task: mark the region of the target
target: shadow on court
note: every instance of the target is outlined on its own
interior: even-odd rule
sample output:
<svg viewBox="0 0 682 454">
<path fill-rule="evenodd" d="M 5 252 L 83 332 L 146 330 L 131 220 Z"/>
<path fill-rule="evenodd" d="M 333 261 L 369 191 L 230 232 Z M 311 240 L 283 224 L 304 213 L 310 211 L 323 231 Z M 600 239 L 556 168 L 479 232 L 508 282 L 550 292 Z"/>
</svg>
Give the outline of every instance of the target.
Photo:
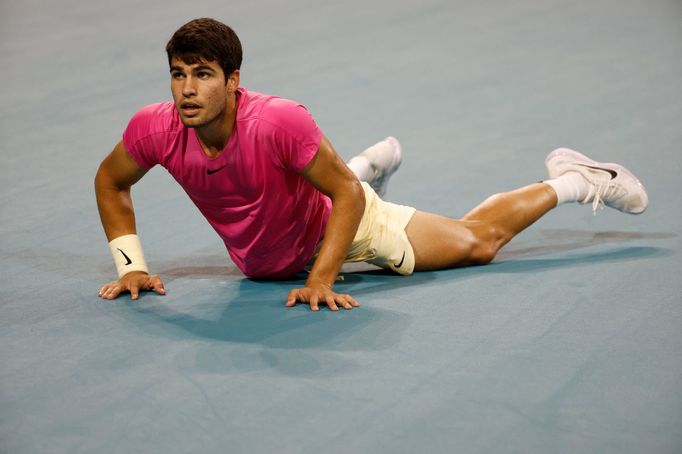
<svg viewBox="0 0 682 454">
<path fill-rule="evenodd" d="M 410 313 L 381 309 L 366 305 L 359 310 L 332 312 L 323 307 L 318 314 L 310 314 L 307 304 L 286 310 L 282 305 L 289 290 L 304 283 L 306 275 L 298 275 L 296 279 L 276 281 L 260 281 L 243 278 L 201 288 L 200 292 L 193 292 L 180 308 L 148 293 L 136 302 L 128 301 L 126 307 L 134 312 L 135 318 L 142 317 L 147 332 L 179 339 L 186 338 L 201 338 L 230 343 L 255 344 L 277 349 L 321 349 L 343 351 L 380 350 L 390 348 L 398 340 L 410 321 Z M 361 301 L 371 294 L 396 298 L 401 288 L 449 284 L 482 274 L 538 272 L 561 268 L 588 266 L 592 264 L 666 257 L 674 254 L 671 250 L 653 247 L 620 247 L 616 249 L 557 258 L 517 259 L 533 251 L 535 255 L 569 251 L 605 243 L 618 243 L 644 238 L 669 238 L 672 234 L 663 233 L 591 232 L 564 230 L 548 230 L 541 233 L 546 238 L 535 247 L 512 250 L 500 261 L 484 267 L 473 267 L 435 272 L 420 272 L 407 277 L 396 276 L 381 270 L 347 273 L 335 288 L 338 292 L 351 294 Z M 190 281 L 197 276 L 216 278 L 231 276 L 235 273 L 229 267 L 175 267 L 161 273 L 179 279 L 183 278 Z M 209 315 L 199 309 L 209 307 Z"/>
<path fill-rule="evenodd" d="M 498 253 L 497 261 L 557 253 L 580 249 L 600 244 L 621 243 L 643 239 L 660 240 L 675 238 L 678 234 L 667 232 L 640 232 L 610 231 L 596 232 L 584 230 L 566 229 L 536 229 L 540 237 L 534 241 L 532 246 L 523 247 L 523 242 L 515 241 Z"/>
<path fill-rule="evenodd" d="M 289 309 L 283 307 L 288 290 L 304 284 L 304 279 L 265 282 L 243 279 L 237 283 L 237 292 L 226 297 L 220 295 L 220 289 L 211 292 L 210 296 L 198 296 L 195 303 L 204 306 L 221 307 L 216 318 L 200 317 L 190 313 L 179 312 L 156 296 L 148 293 L 136 302 L 128 300 L 127 307 L 146 318 L 153 331 L 174 337 L 197 337 L 226 342 L 255 343 L 273 348 L 290 349 L 318 348 L 323 346 L 333 349 L 346 349 L 350 347 L 346 340 L 352 337 L 353 350 L 374 350 L 388 348 L 392 346 L 409 316 L 392 311 L 380 310 L 366 306 L 360 310 L 346 311 L 342 309 L 336 314 L 323 307 L 319 313 L 311 314 L 307 305 L 302 305 Z M 346 275 L 346 282 L 337 285 L 338 292 L 348 292 L 360 298 L 369 291 L 377 291 L 381 289 L 395 289 L 408 285 L 418 285 L 432 279 L 434 273 L 422 273 L 406 279 L 401 279 L 385 274 L 374 273 L 370 275 Z M 371 326 L 371 332 L 363 333 L 365 326 Z M 177 329 L 167 330 L 168 325 Z"/>
<path fill-rule="evenodd" d="M 634 260 L 649 257 L 668 257 L 674 254 L 673 250 L 661 248 L 649 247 L 628 247 L 594 254 L 586 253 L 570 257 L 551 259 L 534 259 L 514 260 L 512 259 L 495 263 L 486 267 L 485 271 L 495 273 L 517 273 L 534 272 L 563 267 L 575 267 L 588 266 L 596 263 L 609 262 L 618 262 Z"/>
</svg>

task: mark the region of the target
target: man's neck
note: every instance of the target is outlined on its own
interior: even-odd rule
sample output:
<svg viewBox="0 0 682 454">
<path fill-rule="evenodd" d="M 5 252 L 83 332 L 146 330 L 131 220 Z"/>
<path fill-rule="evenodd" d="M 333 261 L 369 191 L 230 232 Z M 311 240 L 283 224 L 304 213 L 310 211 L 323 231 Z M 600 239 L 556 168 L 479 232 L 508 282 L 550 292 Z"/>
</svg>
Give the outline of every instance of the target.
<svg viewBox="0 0 682 454">
<path fill-rule="evenodd" d="M 223 114 L 210 123 L 196 129 L 196 135 L 205 153 L 210 157 L 214 157 L 221 153 L 227 144 L 233 131 L 236 120 L 237 106 L 236 96 L 233 95 L 228 101 L 227 106 Z"/>
</svg>

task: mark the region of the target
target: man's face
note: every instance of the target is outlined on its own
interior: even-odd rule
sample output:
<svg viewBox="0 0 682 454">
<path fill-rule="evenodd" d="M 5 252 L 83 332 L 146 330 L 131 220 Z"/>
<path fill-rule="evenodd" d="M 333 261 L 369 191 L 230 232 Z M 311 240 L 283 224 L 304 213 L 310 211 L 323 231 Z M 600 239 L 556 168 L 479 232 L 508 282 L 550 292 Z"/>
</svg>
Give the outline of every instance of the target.
<svg viewBox="0 0 682 454">
<path fill-rule="evenodd" d="M 191 128 L 198 128 L 209 124 L 224 117 L 227 108 L 228 94 L 231 90 L 233 83 L 227 84 L 222 68 L 214 61 L 207 62 L 203 61 L 190 65 L 174 57 L 171 61 L 171 89 L 176 108 L 184 125 Z"/>
</svg>

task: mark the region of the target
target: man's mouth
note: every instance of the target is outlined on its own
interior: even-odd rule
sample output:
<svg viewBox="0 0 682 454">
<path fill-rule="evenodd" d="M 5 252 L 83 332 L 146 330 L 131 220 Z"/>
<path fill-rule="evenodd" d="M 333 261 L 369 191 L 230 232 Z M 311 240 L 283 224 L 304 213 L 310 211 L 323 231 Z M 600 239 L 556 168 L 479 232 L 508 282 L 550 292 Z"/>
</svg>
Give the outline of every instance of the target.
<svg viewBox="0 0 682 454">
<path fill-rule="evenodd" d="M 180 109 L 185 116 L 192 116 L 197 114 L 201 107 L 200 105 L 193 103 L 186 103 L 188 102 L 180 104 Z"/>
</svg>

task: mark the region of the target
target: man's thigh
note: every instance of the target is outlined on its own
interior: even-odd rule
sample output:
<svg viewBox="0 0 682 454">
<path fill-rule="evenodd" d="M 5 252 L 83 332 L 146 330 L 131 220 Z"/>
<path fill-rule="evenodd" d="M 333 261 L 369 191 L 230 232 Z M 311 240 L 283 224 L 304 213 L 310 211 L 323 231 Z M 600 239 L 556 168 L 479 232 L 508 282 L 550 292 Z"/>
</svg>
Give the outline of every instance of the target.
<svg viewBox="0 0 682 454">
<path fill-rule="evenodd" d="M 477 253 L 481 231 L 489 228 L 488 224 L 477 221 L 464 221 L 418 210 L 411 219 L 406 228 L 407 236 L 413 248 L 415 257 L 415 271 L 423 271 L 448 268 L 478 264 Z"/>
<path fill-rule="evenodd" d="M 379 198 L 369 185 L 363 183 L 366 199 L 365 212 L 346 259 L 347 262 L 365 261 L 400 274 L 407 275 L 412 274 L 414 267 L 414 253 L 405 229 L 416 210 L 411 207 L 385 202 Z"/>
</svg>

